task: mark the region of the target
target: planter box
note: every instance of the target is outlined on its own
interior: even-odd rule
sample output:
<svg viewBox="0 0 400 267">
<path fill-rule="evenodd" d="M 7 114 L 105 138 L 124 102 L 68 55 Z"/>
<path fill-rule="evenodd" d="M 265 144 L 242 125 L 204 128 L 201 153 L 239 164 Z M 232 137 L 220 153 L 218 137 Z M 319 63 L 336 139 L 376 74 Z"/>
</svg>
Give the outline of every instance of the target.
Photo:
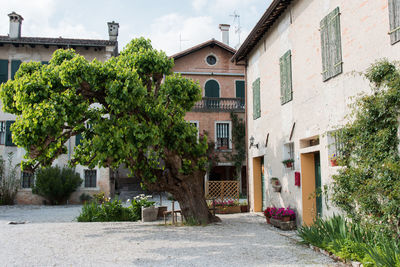
<svg viewBox="0 0 400 267">
<path fill-rule="evenodd" d="M 227 206 L 225 207 L 217 206 L 215 207 L 216 209 L 216 213 L 219 214 L 225 214 L 240 213 L 241 211 L 241 210 L 240 206 Z"/>
<path fill-rule="evenodd" d="M 157 219 L 158 212 L 158 208 L 154 207 L 150 207 L 144 208 L 142 206 L 142 213 L 141 211 L 142 218 L 142 222 L 149 222 L 156 221 Z"/>
<path fill-rule="evenodd" d="M 240 206 L 241 212 L 248 212 L 248 206 L 246 205 L 242 205 Z"/>
<path fill-rule="evenodd" d="M 294 221 L 283 222 L 283 221 L 272 218 L 270 220 L 271 224 L 278 228 L 280 228 L 282 230 L 292 230 L 296 229 L 296 222 Z"/>
</svg>

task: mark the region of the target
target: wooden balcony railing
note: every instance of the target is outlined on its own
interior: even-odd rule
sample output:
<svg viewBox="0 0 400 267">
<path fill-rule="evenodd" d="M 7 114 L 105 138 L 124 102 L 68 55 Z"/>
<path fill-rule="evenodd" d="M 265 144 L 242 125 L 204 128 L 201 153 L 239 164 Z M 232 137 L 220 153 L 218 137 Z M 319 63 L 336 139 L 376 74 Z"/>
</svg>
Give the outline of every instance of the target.
<svg viewBox="0 0 400 267">
<path fill-rule="evenodd" d="M 245 110 L 245 100 L 242 98 L 216 98 L 204 97 L 204 98 L 195 104 L 192 110 L 192 111 L 199 112 L 233 112 L 231 111 L 238 112 L 244 112 Z"/>
</svg>

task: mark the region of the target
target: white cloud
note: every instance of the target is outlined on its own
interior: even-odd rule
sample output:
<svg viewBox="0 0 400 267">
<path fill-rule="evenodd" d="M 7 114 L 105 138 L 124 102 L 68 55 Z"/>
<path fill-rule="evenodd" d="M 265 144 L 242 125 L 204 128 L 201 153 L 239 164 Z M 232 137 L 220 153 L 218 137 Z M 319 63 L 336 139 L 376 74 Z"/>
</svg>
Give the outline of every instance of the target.
<svg viewBox="0 0 400 267">
<path fill-rule="evenodd" d="M 193 8 L 197 11 L 198 11 L 202 10 L 206 5 L 207 7 L 208 1 L 206 0 L 193 0 L 192 3 Z"/>
<path fill-rule="evenodd" d="M 208 40 L 214 38 L 218 35 L 218 24 L 214 22 L 212 18 L 208 16 L 188 17 L 174 13 L 158 18 L 150 27 L 151 31 L 146 37 L 151 39 L 155 48 L 164 50 L 169 56 L 180 51 L 180 44 L 182 51 L 186 49 Z M 180 37 L 184 41 L 180 42 Z"/>
<path fill-rule="evenodd" d="M 0 35 L 7 35 L 9 32 L 9 19 L 7 15 L 13 11 L 19 14 L 24 18 L 21 31 L 22 36 L 45 37 L 57 37 L 61 36 L 67 38 L 83 38 L 88 39 L 92 38 L 96 39 L 103 38 L 99 33 L 88 31 L 82 24 L 64 18 L 60 20 L 52 20 L 52 18 L 57 10 L 56 2 L 52 0 L 28 0 L 8 1 L 0 0 L 0 4 L 2 8 L 0 12 Z M 57 23 L 52 22 L 57 21 Z"/>
</svg>

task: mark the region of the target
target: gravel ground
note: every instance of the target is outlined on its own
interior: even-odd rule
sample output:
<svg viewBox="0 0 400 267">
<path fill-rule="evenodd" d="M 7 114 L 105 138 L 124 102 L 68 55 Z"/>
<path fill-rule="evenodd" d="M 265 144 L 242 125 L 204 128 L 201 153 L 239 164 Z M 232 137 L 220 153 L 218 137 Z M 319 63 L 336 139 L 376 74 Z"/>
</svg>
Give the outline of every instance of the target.
<svg viewBox="0 0 400 267">
<path fill-rule="evenodd" d="M 63 206 L 59 207 L 37 206 L 0 207 L 0 266 L 186 266 L 337 266 L 333 260 L 304 246 L 298 244 L 291 238 L 283 236 L 283 232 L 278 231 L 266 224 L 264 218 L 256 214 L 247 213 L 228 215 L 221 215 L 222 223 L 205 226 L 192 227 L 184 226 L 164 226 L 161 221 L 154 223 L 126 222 L 114 223 L 78 223 L 73 221 L 80 211 L 81 206 Z M 29 221 L 25 224 L 9 225 L 8 221 Z M 294 232 L 284 233 L 291 236 Z"/>
</svg>

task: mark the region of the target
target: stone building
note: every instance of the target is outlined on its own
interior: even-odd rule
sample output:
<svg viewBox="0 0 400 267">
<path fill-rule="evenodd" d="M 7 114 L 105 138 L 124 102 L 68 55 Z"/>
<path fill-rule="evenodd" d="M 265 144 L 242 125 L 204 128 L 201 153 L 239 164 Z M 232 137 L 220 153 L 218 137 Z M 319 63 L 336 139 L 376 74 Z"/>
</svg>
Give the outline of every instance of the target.
<svg viewBox="0 0 400 267">
<path fill-rule="evenodd" d="M 232 142 L 232 123 L 230 115 L 231 111 L 236 114 L 241 118 L 244 118 L 244 111 L 245 107 L 244 102 L 244 66 L 234 64 L 231 60 L 236 50 L 229 46 L 229 25 L 225 24 L 219 24 L 223 42 L 212 39 L 171 56 L 174 60 L 175 64 L 173 71 L 198 82 L 202 89 L 203 99 L 195 105 L 192 111 L 186 114 L 185 119 L 195 124 L 198 127 L 200 135 L 207 131 L 208 139 L 215 142 L 215 147 L 219 157 L 219 162 L 207 175 L 204 181 L 211 180 L 235 180 L 238 176 L 240 180 L 242 192 L 246 194 L 247 183 L 244 166 L 241 172 L 236 176 L 233 162 L 227 159 L 227 155 L 235 151 L 235 146 Z"/>
<path fill-rule="evenodd" d="M 340 140 L 335 139 L 335 130 L 346 122 L 345 116 L 349 113 L 348 105 L 354 101 L 352 97 L 362 93 L 370 93 L 370 84 L 358 73 L 364 71 L 378 59 L 400 60 L 400 0 L 355 1 L 337 0 L 274 0 L 234 56 L 235 63 L 246 64 L 246 106 L 248 171 L 251 210 L 260 211 L 268 206 L 289 206 L 297 210 L 298 222 L 310 224 L 317 214 L 328 216 L 335 211 L 324 193 L 317 194 L 330 184 L 332 175 L 340 168 L 331 163 L 330 158 L 334 153 L 340 153 Z M 271 182 L 272 176 L 278 178 L 282 187 L 280 192 L 274 192 Z M 287 167 L 281 162 L 288 159 L 294 160 L 293 167 Z"/>
<path fill-rule="evenodd" d="M 118 54 L 118 44 L 117 40 L 119 24 L 114 22 L 108 22 L 109 40 L 72 39 L 62 38 L 25 37 L 21 35 L 23 18 L 14 12 L 9 15 L 10 21 L 10 30 L 8 36 L 0 36 L 0 83 L 6 82 L 8 79 L 12 79 L 22 62 L 33 61 L 41 62 L 47 64 L 55 50 L 60 49 L 72 48 L 88 60 L 99 59 L 97 60 L 104 61 Z M 71 196 L 70 202 L 79 202 L 79 197 L 83 192 L 91 194 L 102 191 L 109 195 L 114 188 L 113 181 L 110 177 L 110 170 L 106 168 L 96 168 L 90 171 L 87 167 L 78 165 L 76 170 L 81 176 L 84 181 L 78 191 Z M 15 146 L 12 141 L 10 126 L 15 120 L 15 116 L 1 111 L 0 114 L 0 155 L 6 158 L 11 151 L 14 156 L 14 165 L 21 162 L 25 153 L 23 149 Z M 21 188 L 18 193 L 16 200 L 18 204 L 42 204 L 43 199 L 36 195 L 32 194 L 31 187 L 34 182 L 33 176 L 19 171 L 18 174 L 21 179 Z M 79 144 L 79 136 L 75 138 L 71 138 L 67 144 L 68 150 L 68 154 L 64 154 L 54 161 L 54 165 L 64 166 L 70 158 L 75 145 Z"/>
</svg>

